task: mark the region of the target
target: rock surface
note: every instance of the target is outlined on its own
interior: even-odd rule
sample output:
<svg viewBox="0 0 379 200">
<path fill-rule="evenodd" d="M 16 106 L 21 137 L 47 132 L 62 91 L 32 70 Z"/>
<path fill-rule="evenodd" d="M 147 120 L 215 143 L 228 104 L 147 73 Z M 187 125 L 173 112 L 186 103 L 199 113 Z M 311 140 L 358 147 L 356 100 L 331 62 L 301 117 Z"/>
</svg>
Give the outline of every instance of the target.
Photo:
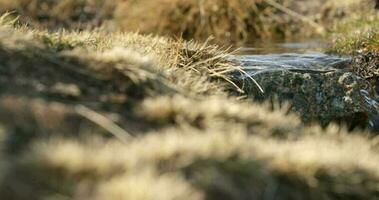
<svg viewBox="0 0 379 200">
<path fill-rule="evenodd" d="M 323 126 L 327 125 L 331 122 L 346 122 L 351 129 L 357 126 L 372 127 L 376 127 L 376 122 L 371 121 L 370 117 L 374 117 L 373 113 L 377 113 L 369 102 L 372 95 L 372 89 L 368 82 L 354 73 L 350 71 L 351 59 L 325 55 L 326 54 L 273 54 L 269 55 L 237 56 L 236 60 L 243 66 L 247 74 L 233 77 L 241 85 L 249 97 L 257 101 L 276 100 L 280 103 L 287 102 L 291 105 L 291 111 L 298 113 L 304 122 L 308 122 L 319 121 Z M 253 82 L 249 76 L 255 79 L 265 92 L 263 93 L 259 92 L 257 85 Z"/>
</svg>

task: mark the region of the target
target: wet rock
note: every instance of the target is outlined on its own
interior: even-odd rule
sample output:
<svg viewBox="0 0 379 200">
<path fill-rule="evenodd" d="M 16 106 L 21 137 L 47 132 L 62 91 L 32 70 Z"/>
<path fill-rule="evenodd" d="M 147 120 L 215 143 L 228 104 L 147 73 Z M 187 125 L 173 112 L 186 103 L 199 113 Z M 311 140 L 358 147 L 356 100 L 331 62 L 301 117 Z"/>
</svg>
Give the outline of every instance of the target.
<svg viewBox="0 0 379 200">
<path fill-rule="evenodd" d="M 369 53 L 363 53 L 358 55 L 353 58 L 352 69 L 353 72 L 357 74 L 357 75 L 366 79 L 374 78 L 379 76 L 379 53 L 367 52 Z"/>
<path fill-rule="evenodd" d="M 357 126 L 369 127 L 369 108 L 365 97 L 371 97 L 371 91 L 367 81 L 348 70 L 350 66 L 350 59 L 346 58 L 341 58 L 319 54 L 285 54 L 283 55 L 249 56 L 243 56 L 238 58 L 249 75 L 257 81 L 264 91 L 264 93 L 259 92 L 257 86 L 247 75 L 237 76 L 235 78 L 243 88 L 249 97 L 257 101 L 276 100 L 280 103 L 287 102 L 291 104 L 291 111 L 298 113 L 304 122 L 309 122 L 318 121 L 324 126 L 334 121 L 347 123 L 351 129 Z M 364 97 L 361 92 L 363 90 L 367 92 Z"/>
<path fill-rule="evenodd" d="M 376 94 L 379 94 L 379 53 L 367 52 L 366 53 L 362 53 L 357 55 L 353 58 L 352 67 L 352 71 L 359 76 L 367 80 L 373 87 L 373 88 L 376 92 Z"/>
</svg>

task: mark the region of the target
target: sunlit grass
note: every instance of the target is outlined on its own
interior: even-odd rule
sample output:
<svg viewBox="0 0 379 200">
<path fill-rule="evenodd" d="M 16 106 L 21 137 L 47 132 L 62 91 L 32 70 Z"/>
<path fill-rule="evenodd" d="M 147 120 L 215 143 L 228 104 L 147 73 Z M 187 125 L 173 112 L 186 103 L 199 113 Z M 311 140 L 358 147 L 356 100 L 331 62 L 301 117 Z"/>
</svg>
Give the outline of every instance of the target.
<svg viewBox="0 0 379 200">
<path fill-rule="evenodd" d="M 364 52 L 379 52 L 379 15 L 367 15 L 357 16 L 348 20 L 342 21 L 331 33 L 330 37 L 335 39 L 332 42 L 331 48 L 328 51 L 333 53 L 353 55 Z"/>
<path fill-rule="evenodd" d="M 53 30 L 65 28 L 70 29 L 92 29 L 101 26 L 106 30 L 111 32 L 118 30 L 155 34 L 173 37 L 182 37 L 188 40 L 193 39 L 204 41 L 211 37 L 216 38 L 212 41 L 219 44 L 242 44 L 261 39 L 284 39 L 288 38 L 322 36 L 343 20 L 373 10 L 373 4 L 370 0 L 348 1 L 324 1 L 304 2 L 292 0 L 281 0 L 277 1 L 269 0 L 210 0 L 206 1 L 200 0 L 163 0 L 151 1 L 141 0 L 133 1 L 73 0 L 50 1 L 44 0 L 0 0 L 0 12 L 13 11 L 15 15 L 20 15 L 20 19 L 37 28 L 48 28 Z"/>
</svg>

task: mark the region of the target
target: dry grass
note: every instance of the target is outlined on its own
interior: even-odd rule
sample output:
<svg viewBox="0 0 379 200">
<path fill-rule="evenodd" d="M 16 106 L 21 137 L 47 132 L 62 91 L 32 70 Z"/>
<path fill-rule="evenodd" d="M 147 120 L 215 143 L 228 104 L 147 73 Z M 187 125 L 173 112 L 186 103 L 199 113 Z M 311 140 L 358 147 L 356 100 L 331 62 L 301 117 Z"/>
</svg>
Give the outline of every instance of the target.
<svg viewBox="0 0 379 200">
<path fill-rule="evenodd" d="M 133 110 L 142 99 L 159 95 L 171 95 L 179 93 L 187 96 L 224 95 L 226 90 L 240 90 L 227 79 L 227 74 L 240 71 L 239 67 L 225 60 L 226 53 L 215 46 L 200 45 L 167 39 L 135 34 L 116 33 L 111 35 L 101 32 L 64 32 L 52 33 L 30 30 L 24 27 L 14 28 L 4 17 L 0 29 L 0 54 L 3 64 L 0 75 L 2 84 L 0 88 L 2 97 L 6 100 L 3 106 L 3 115 L 9 117 L 2 119 L 8 124 L 27 133 L 15 137 L 16 143 L 21 142 L 10 149 L 21 148 L 24 141 L 38 137 L 29 126 L 39 125 L 44 131 L 43 119 L 36 121 L 36 117 L 40 116 L 39 112 L 45 113 L 49 111 L 50 101 L 57 102 L 61 105 L 65 117 L 69 112 L 68 121 L 72 119 L 71 115 L 78 115 L 76 105 L 83 105 L 106 116 L 116 116 L 111 120 L 118 124 L 122 124 L 123 129 L 129 122 L 135 124 L 130 128 L 136 132 L 143 126 L 147 128 L 151 127 L 139 121 L 138 117 L 133 114 Z M 74 132 L 79 131 L 81 120 L 72 126 L 68 123 L 62 123 Z M 20 113 L 24 116 L 25 121 L 18 121 Z M 52 131 L 48 128 L 46 132 L 48 136 Z M 58 119 L 57 125 L 66 118 Z M 39 108 L 46 106 L 48 111 Z M 62 133 L 66 134 L 70 131 L 63 130 Z M 37 109 L 33 103 L 37 103 Z"/>
<path fill-rule="evenodd" d="M 377 78 L 379 74 L 378 70 L 379 66 L 379 13 L 369 13 L 371 12 L 355 16 L 341 22 L 338 26 L 335 27 L 331 35 L 334 39 L 327 51 L 331 53 L 343 55 L 353 56 L 352 71 L 371 82 L 376 91 L 379 91 L 377 87 Z"/>
<path fill-rule="evenodd" d="M 13 1 L 5 0 L 0 0 L 0 5 L 2 12 L 7 11 L 14 11 L 17 15 L 21 15 L 25 21 L 33 23 L 38 27 L 38 26 L 54 28 L 82 28 L 95 27 L 107 22 L 108 20 L 112 20 L 114 9 L 125 1 L 121 0 L 114 1 L 94 0 L 55 0 L 51 1 L 47 0 L 11 0 Z"/>
<path fill-rule="evenodd" d="M 6 177 L 8 181 L 1 189 L 9 189 L 3 193 L 9 195 L 7 199 L 25 199 L 54 198 L 95 199 L 175 199 L 179 198 L 198 199 L 220 199 L 239 199 L 243 198 L 263 199 L 268 196 L 280 199 L 377 199 L 379 173 L 377 167 L 378 158 L 377 144 L 366 137 L 342 134 L 332 128 L 320 135 L 304 135 L 295 140 L 285 140 L 249 135 L 241 129 L 236 129 L 231 132 L 215 131 L 201 132 L 191 129 L 175 129 L 148 134 L 125 145 L 114 141 L 104 141 L 98 138 L 80 140 L 74 139 L 52 139 L 36 143 L 31 150 L 12 162 Z M 17 191 L 22 185 L 24 194 Z M 29 184 L 35 180 L 40 184 Z"/>
<path fill-rule="evenodd" d="M 357 55 L 364 52 L 379 52 L 379 31 L 374 28 L 375 29 L 367 30 L 363 31 L 358 29 L 358 31 L 353 34 L 346 35 L 342 36 L 341 35 L 337 37 L 337 38 L 333 43 L 331 47 L 331 48 L 327 50 L 331 53 L 350 55 Z M 379 24 L 379 18 L 374 22 Z M 374 27 L 376 26 L 371 26 Z"/>
<path fill-rule="evenodd" d="M 296 116 L 286 113 L 284 109 L 273 110 L 264 105 L 258 105 L 248 101 L 238 100 L 228 92 L 237 93 L 238 89 L 228 78 L 231 73 L 242 73 L 240 68 L 226 59 L 226 51 L 211 45 L 129 33 L 107 33 L 101 30 L 77 32 L 64 31 L 56 32 L 39 31 L 22 26 L 15 26 L 3 17 L 0 24 L 0 140 L 0 198 L 12 200 L 66 199 L 163 199 L 277 199 L 282 200 L 299 199 L 378 199 L 379 188 L 378 153 L 378 139 L 363 132 L 348 133 L 343 127 L 331 126 L 325 130 L 317 126 L 303 126 Z"/>
<path fill-rule="evenodd" d="M 211 36 L 217 37 L 218 41 L 233 42 L 238 42 L 242 40 L 246 40 L 251 36 L 266 36 L 283 35 L 285 22 L 281 23 L 282 18 L 278 16 L 279 11 L 265 2 L 265 0 L 248 1 L 244 0 L 235 0 L 231 1 L 221 0 L 204 1 L 200 0 L 172 1 L 165 0 L 149 2 L 143 1 L 126 1 L 120 0 L 116 1 L 86 0 L 75 1 L 71 0 L 58 1 L 36 0 L 31 1 L 21 0 L 12 1 L 6 0 L 0 0 L 0 6 L 3 11 L 15 10 L 17 14 L 23 16 L 22 19 L 29 21 L 37 26 L 56 28 L 78 28 L 95 27 L 101 25 L 111 28 L 121 29 L 131 31 L 140 31 L 143 33 L 156 33 L 160 34 L 182 36 L 187 39 L 195 38 L 204 40 Z M 291 1 L 284 0 L 286 6 Z"/>
<path fill-rule="evenodd" d="M 34 44 L 26 47 L 31 49 L 36 48 L 37 54 L 41 54 L 44 56 L 43 60 L 49 62 L 74 70 L 72 65 L 83 65 L 91 71 L 98 72 L 97 75 L 112 78 L 112 75 L 119 74 L 125 76 L 135 82 L 151 79 L 163 82 L 169 87 L 176 87 L 177 90 L 182 90 L 189 94 L 195 93 L 200 94 L 220 93 L 222 90 L 231 89 L 241 91 L 236 85 L 227 78 L 227 75 L 233 73 L 243 73 L 239 66 L 225 59 L 229 54 L 227 49 L 222 49 L 217 46 L 205 43 L 201 44 L 194 42 L 186 42 L 182 40 L 176 40 L 151 36 L 144 36 L 133 33 L 123 33 L 117 32 L 110 35 L 100 30 L 96 31 L 69 32 L 63 31 L 53 33 L 49 33 L 45 31 L 30 31 L 28 28 L 22 27 L 16 29 L 10 30 L 8 21 L 2 26 L 4 38 L 9 37 L 11 38 L 3 41 L 5 48 L 15 49 L 15 51 L 23 51 L 23 46 L 18 49 L 17 45 L 31 42 Z M 25 51 L 23 52 L 33 54 L 36 51 Z M 117 67 L 108 68 L 109 64 Z M 77 71 L 83 71 L 81 68 Z"/>
<path fill-rule="evenodd" d="M 204 41 L 211 37 L 215 38 L 214 42 L 221 44 L 240 44 L 261 39 L 304 37 L 323 34 L 327 31 L 332 29 L 343 20 L 353 18 L 362 14 L 373 11 L 373 0 L 345 1 L 320 0 L 311 2 L 307 1 L 281 0 L 187 0 L 164 0 L 148 1 L 144 0 L 132 1 L 118 0 L 114 1 L 92 0 L 63 0 L 59 1 L 37 0 L 0 0 L 0 12 L 13 11 L 25 21 L 36 27 L 49 28 L 55 30 L 60 28 L 79 29 L 93 28 L 101 26 L 105 29 L 112 32 L 115 30 L 136 31 L 149 34 L 153 33 L 160 35 L 182 37 L 188 40 L 193 39 Z"/>
<path fill-rule="evenodd" d="M 376 12 L 370 12 L 368 11 L 364 13 L 355 13 L 350 17 L 346 19 L 341 21 L 334 26 L 329 37 L 333 39 L 329 52 L 333 53 L 349 55 L 355 55 L 364 52 L 379 52 L 379 36 L 378 32 L 379 22 L 379 14 Z"/>
<path fill-rule="evenodd" d="M 275 9 L 269 6 L 262 0 L 253 1 L 239 0 L 228 1 L 224 0 L 216 0 L 208 1 L 196 0 L 176 1 L 163 0 L 154 2 L 138 1 L 133 1 L 127 2 L 123 8 L 119 9 L 115 16 L 116 21 L 127 30 L 138 30 L 144 33 L 149 33 L 154 32 L 160 34 L 181 36 L 187 39 L 192 38 L 205 40 L 210 36 L 214 36 L 219 41 L 224 41 L 225 43 L 236 42 L 240 42 L 246 40 L 252 36 L 265 36 L 274 35 L 279 32 L 279 22 L 269 16 L 275 14 Z M 160 20 L 154 20 L 159 16 Z M 130 12 L 123 12 L 126 10 Z"/>
<path fill-rule="evenodd" d="M 275 111 L 268 112 L 270 109 L 268 105 L 257 105 L 245 102 L 241 102 L 231 98 L 221 98 L 217 96 L 210 96 L 205 99 L 199 99 L 195 100 L 186 98 L 182 96 L 177 95 L 172 97 L 162 96 L 155 98 L 150 98 L 146 99 L 142 102 L 141 106 L 137 108 L 137 113 L 144 118 L 155 123 L 169 125 L 175 124 L 181 126 L 191 126 L 206 130 L 209 129 L 224 129 L 236 126 L 241 126 L 248 130 L 252 133 L 269 136 L 291 137 L 303 134 L 304 127 L 301 123 L 299 118 L 292 114 L 286 115 L 286 108 L 276 108 Z M 195 110 L 192 105 L 197 105 Z M 283 120 L 284 115 L 285 115 L 287 120 Z M 230 123 L 230 127 L 224 125 Z"/>
</svg>

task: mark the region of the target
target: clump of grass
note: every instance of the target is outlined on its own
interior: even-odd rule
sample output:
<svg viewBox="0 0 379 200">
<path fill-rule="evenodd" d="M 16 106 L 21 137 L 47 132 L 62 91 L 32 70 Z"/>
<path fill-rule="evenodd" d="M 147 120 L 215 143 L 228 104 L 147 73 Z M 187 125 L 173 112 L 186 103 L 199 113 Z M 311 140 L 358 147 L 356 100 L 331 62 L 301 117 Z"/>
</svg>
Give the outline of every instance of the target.
<svg viewBox="0 0 379 200">
<path fill-rule="evenodd" d="M 269 136 L 289 137 L 301 135 L 304 128 L 299 118 L 292 114 L 285 115 L 286 111 L 284 108 L 270 112 L 266 112 L 270 109 L 267 105 L 257 105 L 246 102 L 239 102 L 232 99 L 224 98 L 220 98 L 216 96 L 211 96 L 204 99 L 199 99 L 195 100 L 186 98 L 182 96 L 176 95 L 174 96 L 163 96 L 155 98 L 150 98 L 146 99 L 142 102 L 141 106 L 137 108 L 137 112 L 143 117 L 155 123 L 169 125 L 175 124 L 180 126 L 184 124 L 203 129 L 226 129 L 225 124 L 230 124 L 230 127 L 237 126 L 242 126 L 253 134 L 257 134 Z M 191 105 L 197 105 L 195 110 Z M 286 116 L 286 120 L 283 120 L 283 116 Z"/>
<path fill-rule="evenodd" d="M 147 3 L 144 1 L 130 1 L 123 5 L 122 9 L 115 13 L 115 21 L 127 30 L 136 30 L 146 33 L 156 33 L 166 35 L 175 35 L 190 39 L 194 38 L 202 40 L 206 39 L 211 35 L 215 37 L 217 42 L 222 43 L 243 43 L 259 39 L 278 38 L 307 37 L 317 35 L 322 35 L 341 21 L 366 12 L 373 12 L 374 5 L 370 0 L 350 1 L 325 1 L 303 2 L 288 0 L 273 1 L 271 0 L 257 0 L 253 1 L 237 0 L 229 1 L 221 0 L 204 1 L 200 0 L 172 1 L 162 0 L 151 3 Z M 160 21 L 154 20 L 159 15 Z M 130 12 L 123 12 L 126 10 Z"/>
<path fill-rule="evenodd" d="M 144 36 L 132 33 L 115 33 L 110 35 L 101 31 L 68 32 L 64 31 L 54 33 L 50 33 L 43 31 L 31 31 L 22 27 L 21 28 L 7 29 L 21 37 L 20 39 L 24 38 L 21 34 L 26 34 L 30 37 L 25 39 L 20 44 L 30 41 L 35 41 L 39 43 L 36 44 L 46 57 L 52 57 L 46 60 L 59 59 L 55 61 L 61 63 L 74 61 L 74 64 L 90 62 L 87 65 L 97 65 L 91 60 L 95 60 L 99 63 L 102 62 L 105 64 L 97 64 L 98 66 L 105 65 L 129 65 L 128 60 L 132 60 L 137 67 L 137 71 L 140 68 L 146 71 L 153 71 L 157 73 L 161 73 L 171 84 L 180 86 L 176 88 L 190 89 L 189 86 L 196 82 L 204 84 L 203 89 L 199 83 L 199 88 L 192 89 L 195 93 L 199 93 L 208 91 L 217 91 L 217 84 L 220 92 L 222 82 L 231 85 L 235 89 L 240 90 L 237 86 L 227 78 L 227 74 L 239 72 L 244 73 L 239 66 L 226 59 L 229 54 L 227 50 L 223 50 L 217 46 L 205 43 L 203 44 L 150 36 Z M 212 90 L 205 90 L 206 86 L 212 87 Z"/>
<path fill-rule="evenodd" d="M 324 29 L 323 24 L 317 24 L 321 15 L 322 23 L 333 21 L 330 17 L 322 17 L 324 15 L 328 15 L 336 10 L 346 10 L 339 4 L 327 4 L 330 6 L 323 6 L 322 2 L 318 1 L 312 4 L 287 0 L 274 1 L 270 0 L 235 0 L 231 1 L 221 0 L 204 1 L 200 0 L 173 1 L 161 0 L 152 2 L 140 1 L 114 1 L 84 0 L 76 1 L 70 0 L 58 1 L 36 0 L 31 1 L 19 0 L 14 1 L 0 0 L 0 12 L 14 11 L 21 16 L 22 20 L 30 22 L 35 27 L 47 27 L 53 29 L 61 28 L 80 29 L 101 26 L 111 31 L 115 30 L 139 31 L 143 33 L 150 33 L 173 36 L 180 36 L 186 39 L 206 40 L 211 36 L 216 38 L 215 42 L 226 44 L 244 43 L 259 38 L 285 38 L 300 34 L 304 36 L 321 33 Z M 306 32 L 303 26 L 307 27 Z"/>
<path fill-rule="evenodd" d="M 379 52 L 379 31 L 377 27 L 379 27 L 379 14 L 362 14 L 362 15 L 349 18 L 349 19 L 342 21 L 339 25 L 334 28 L 330 37 L 335 39 L 333 40 L 331 46 L 328 50 L 328 52 L 332 53 L 348 55 L 355 55 L 364 52 Z"/>
<path fill-rule="evenodd" d="M 239 100 L 227 93 L 232 89 L 234 94 L 238 89 L 229 79 L 230 74 L 242 72 L 239 66 L 226 60 L 227 52 L 215 46 L 138 34 L 122 33 L 110 34 L 101 30 L 77 32 L 64 31 L 58 32 L 39 31 L 0 20 L 0 160 L 0 197 L 6 199 L 199 199 L 263 199 L 267 198 L 288 199 L 375 199 L 379 191 L 379 172 L 376 166 L 379 160 L 377 139 L 361 133 L 348 133 L 344 128 L 332 126 L 324 130 L 317 126 L 303 126 L 295 115 L 286 115 L 285 110 L 271 110 L 263 105 L 258 105 L 246 100 Z"/>
<path fill-rule="evenodd" d="M 354 55 L 363 52 L 373 51 L 377 51 L 378 45 L 377 43 L 378 37 L 379 16 L 376 10 L 372 8 L 376 7 L 374 1 L 368 1 L 362 0 L 359 4 L 346 1 L 346 3 L 340 2 L 335 2 L 336 4 L 340 3 L 343 5 L 344 3 L 346 8 L 351 12 L 343 14 L 348 16 L 341 19 L 338 23 L 334 23 L 331 27 L 329 32 L 329 36 L 332 40 L 331 45 L 327 52 L 348 55 Z"/>
<path fill-rule="evenodd" d="M 59 194 L 64 197 L 105 199 L 120 198 L 147 199 L 173 199 L 186 196 L 191 199 L 218 199 L 220 195 L 229 199 L 252 198 L 261 199 L 271 195 L 279 199 L 337 199 L 341 198 L 368 199 L 375 199 L 378 192 L 379 174 L 377 167 L 378 157 L 376 143 L 365 137 L 340 134 L 336 130 L 330 129 L 321 135 L 305 135 L 295 140 L 285 140 L 249 135 L 242 130 L 237 129 L 232 132 L 215 131 L 206 132 L 189 129 L 173 129 L 166 131 L 148 134 L 125 145 L 114 141 L 106 141 L 94 138 L 82 140 L 58 138 L 37 142 L 32 149 L 12 162 L 7 172 L 8 182 L 3 182 L 2 191 L 8 198 L 26 199 L 21 195 L 29 193 L 28 199 L 47 198 Z M 40 182 L 40 184 L 28 184 L 31 180 Z M 172 187 L 179 187 L 173 193 Z M 23 187 L 23 192 L 16 190 Z M 59 181 L 60 184 L 51 184 Z"/>
<path fill-rule="evenodd" d="M 17 28 L 6 22 L 1 22 L 0 33 L 0 57 L 4 63 L 0 75 L 2 84 L 1 89 L 2 97 L 8 96 L 16 101 L 14 106 L 3 105 L 4 116 L 14 116 L 4 119 L 9 126 L 26 133 L 15 137 L 15 140 L 28 142 L 34 138 L 38 138 L 33 127 L 39 124 L 35 118 L 39 111 L 34 105 L 26 102 L 40 102 L 37 107 L 48 107 L 50 101 L 62 103 L 69 114 L 64 114 L 70 122 L 71 115 L 79 117 L 76 109 L 77 105 L 83 105 L 94 111 L 106 116 L 116 114 L 117 118 L 110 120 L 117 124 L 124 124 L 131 121 L 138 127 L 143 126 L 144 121 L 137 122 L 139 117 L 132 114 L 134 109 L 144 98 L 162 95 L 182 94 L 188 96 L 198 96 L 210 94 L 225 95 L 225 90 L 238 89 L 227 77 L 227 73 L 237 72 L 241 69 L 236 65 L 225 59 L 226 53 L 215 46 L 201 45 L 162 38 L 132 34 L 117 33 L 110 35 L 99 31 L 89 32 L 66 32 L 50 33 L 43 31 L 36 31 L 23 27 Z M 74 124 L 72 128 L 66 124 L 72 132 L 77 132 L 82 119 L 79 124 Z M 10 149 L 21 148 L 25 142 L 21 142 Z M 24 116 L 25 122 L 16 120 L 20 115 Z M 42 128 L 49 136 L 51 129 Z M 24 108 L 25 112 L 9 108 Z M 56 128 L 64 135 L 69 132 Z M 155 125 L 145 125 L 147 129 Z M 142 129 L 134 132 L 143 132 Z"/>
<path fill-rule="evenodd" d="M 150 33 L 152 32 L 165 35 L 176 35 L 189 39 L 194 38 L 204 40 L 211 36 L 217 37 L 217 42 L 228 43 L 239 43 L 247 41 L 257 37 L 266 38 L 280 36 L 278 37 L 288 36 L 287 33 L 295 29 L 288 23 L 298 23 L 298 21 L 283 14 L 283 11 L 272 5 L 272 1 L 258 0 L 253 1 L 239 0 L 230 1 L 220 0 L 204 1 L 200 0 L 172 1 L 162 0 L 153 2 L 139 1 L 132 1 L 128 2 L 120 9 L 116 12 L 115 17 L 116 23 L 120 23 L 127 30 L 138 30 L 144 33 Z M 292 1 L 279 1 L 279 4 L 290 5 Z M 160 20 L 154 20 L 159 16 Z M 123 12 L 126 10 L 130 12 Z"/>
<path fill-rule="evenodd" d="M 376 30 L 370 30 L 372 31 L 357 33 L 353 35 L 345 36 L 339 36 L 334 42 L 332 46 L 328 51 L 328 52 L 333 53 L 347 55 L 356 55 L 363 52 L 379 52 L 379 32 Z"/>
<path fill-rule="evenodd" d="M 47 0 L 11 0 L 13 1 L 5 0 L 1 0 L 0 3 L 1 11 L 14 11 L 16 15 L 21 15 L 23 20 L 31 23 L 35 26 L 39 27 L 62 28 L 82 28 L 95 27 L 107 22 L 113 18 L 113 11 L 118 6 L 124 2 L 122 1 L 114 1 L 92 0 L 55 0 L 51 1 Z"/>
<path fill-rule="evenodd" d="M 379 75 L 378 71 L 379 61 L 379 29 L 376 27 L 379 27 L 379 16 L 376 12 L 376 14 L 363 14 L 360 16 L 353 17 L 348 19 L 344 21 L 338 26 L 334 30 L 332 35 L 335 39 L 327 51 L 329 53 L 344 55 L 348 55 L 353 57 L 353 61 L 351 69 L 359 76 L 368 80 L 376 87 L 377 83 L 376 79 Z"/>
<path fill-rule="evenodd" d="M 138 1 L 129 2 L 121 9 L 116 13 L 116 20 L 119 20 L 127 29 L 134 30 L 138 30 L 144 33 L 155 32 L 168 35 L 172 34 L 186 38 L 207 39 L 210 35 L 226 42 L 231 39 L 236 40 L 248 38 L 248 25 L 246 22 L 249 18 L 252 11 L 252 7 L 257 5 L 255 1 L 221 1 L 156 1 L 152 2 Z M 160 15 L 161 21 L 153 20 Z M 128 10 L 131 12 L 123 12 L 123 10 Z M 260 27 L 257 22 L 256 26 Z M 260 28 L 259 30 L 263 32 Z"/>
<path fill-rule="evenodd" d="M 290 0 L 275 1 L 271 0 L 207 0 L 159 0 L 151 2 L 143 0 L 135 1 L 126 1 L 120 0 L 112 1 L 90 0 L 64 0 L 58 1 L 36 0 L 31 1 L 21 0 L 0 0 L 0 12 L 12 11 L 21 16 L 22 20 L 28 22 L 34 26 L 53 29 L 62 28 L 77 29 L 94 28 L 100 26 L 109 31 L 120 30 L 133 31 L 180 37 L 187 39 L 195 39 L 204 41 L 211 37 L 215 38 L 214 42 L 225 44 L 240 44 L 262 38 L 260 39 L 304 37 L 323 34 L 328 30 L 332 29 L 344 19 L 349 19 L 372 11 L 374 7 L 372 0 L 346 1 L 322 1 L 306 2 Z"/>
</svg>

